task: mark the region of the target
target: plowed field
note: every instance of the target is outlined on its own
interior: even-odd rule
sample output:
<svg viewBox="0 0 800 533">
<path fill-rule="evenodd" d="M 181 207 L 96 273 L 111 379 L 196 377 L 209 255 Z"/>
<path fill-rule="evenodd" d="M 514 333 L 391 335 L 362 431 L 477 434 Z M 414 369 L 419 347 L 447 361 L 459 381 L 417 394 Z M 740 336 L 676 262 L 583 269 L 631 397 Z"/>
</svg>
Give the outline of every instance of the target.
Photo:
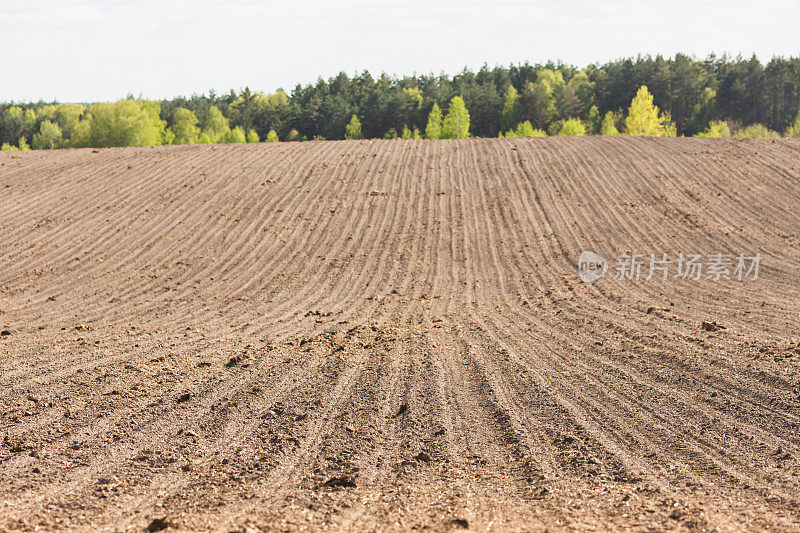
<svg viewBox="0 0 800 533">
<path fill-rule="evenodd" d="M 599 137 L 444 141 L 351 141 L 0 153 L 0 530 L 106 529 L 249 530 L 557 530 L 612 529 L 798 530 L 800 518 L 800 142 Z M 659 273 L 645 281 L 651 254 L 682 254 L 761 254 L 759 279 L 683 279 Z M 578 278 L 578 257 L 583 250 L 596 251 L 610 263 L 606 276 L 590 284 Z M 644 254 L 641 279 L 615 279 L 619 254 Z"/>
</svg>

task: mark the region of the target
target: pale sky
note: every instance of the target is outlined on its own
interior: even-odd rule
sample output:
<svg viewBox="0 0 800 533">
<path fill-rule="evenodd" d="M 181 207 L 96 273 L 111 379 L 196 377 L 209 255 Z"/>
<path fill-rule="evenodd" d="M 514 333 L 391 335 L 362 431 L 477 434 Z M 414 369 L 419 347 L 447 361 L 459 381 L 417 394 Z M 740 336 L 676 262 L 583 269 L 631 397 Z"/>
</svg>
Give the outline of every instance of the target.
<svg viewBox="0 0 800 533">
<path fill-rule="evenodd" d="M 711 52 L 760 56 L 760 60 L 800 54 L 800 2 L 787 0 L 769 2 L 681 0 L 667 2 L 562 0 L 528 2 L 512 0 L 413 1 L 351 0 L 347 1 L 163 0 L 115 1 L 93 0 L 0 0 L 0 101 L 52 100 L 82 102 L 115 100 L 130 94 L 156 99 L 243 87 L 270 92 L 282 87 L 290 92 L 297 83 L 308 83 L 344 71 L 351 74 L 367 69 L 375 75 L 385 72 L 391 74 L 456 73 L 464 67 L 559 60 L 579 66 L 647 53 L 670 55 L 681 52 L 704 58 Z"/>
</svg>

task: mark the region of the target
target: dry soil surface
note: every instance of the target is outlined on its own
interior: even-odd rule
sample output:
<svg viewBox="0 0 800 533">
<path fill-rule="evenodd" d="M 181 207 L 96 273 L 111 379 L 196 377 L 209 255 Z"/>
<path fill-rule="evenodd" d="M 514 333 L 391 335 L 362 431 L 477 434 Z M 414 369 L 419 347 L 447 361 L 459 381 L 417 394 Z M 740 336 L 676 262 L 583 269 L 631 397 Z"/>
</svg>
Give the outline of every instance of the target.
<svg viewBox="0 0 800 533">
<path fill-rule="evenodd" d="M 0 530 L 322 530 L 572 530 L 597 529 L 798 530 L 800 514 L 800 142 L 616 137 L 442 141 L 356 141 L 0 153 Z M 650 254 L 761 254 L 759 280 L 688 280 L 646 276 Z M 607 276 L 591 284 L 580 282 L 576 262 L 582 250 L 595 250 L 611 263 Z M 615 279 L 616 258 L 627 252 L 646 256 L 641 280 Z"/>
</svg>

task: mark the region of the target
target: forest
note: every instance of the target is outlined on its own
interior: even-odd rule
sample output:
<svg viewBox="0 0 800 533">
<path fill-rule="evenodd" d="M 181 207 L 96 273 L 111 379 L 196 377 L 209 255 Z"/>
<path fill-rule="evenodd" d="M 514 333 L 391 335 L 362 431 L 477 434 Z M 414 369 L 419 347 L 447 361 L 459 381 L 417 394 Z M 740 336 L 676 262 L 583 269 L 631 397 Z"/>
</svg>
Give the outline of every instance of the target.
<svg viewBox="0 0 800 533">
<path fill-rule="evenodd" d="M 464 70 L 455 75 L 373 76 L 368 72 L 350 76 L 342 72 L 329 79 L 295 87 L 290 93 L 280 89 L 270 94 L 247 89 L 221 94 L 211 93 L 156 101 L 133 97 L 107 103 L 9 102 L 0 104 L 0 150 L 13 150 L 209 143 L 263 142 L 371 138 L 445 138 L 566 135 L 636 135 L 776 138 L 782 136 L 800 136 L 800 57 L 776 57 L 763 65 L 758 58 L 712 56 L 701 60 L 681 53 L 672 58 L 642 56 L 579 68 L 555 62 Z"/>
</svg>

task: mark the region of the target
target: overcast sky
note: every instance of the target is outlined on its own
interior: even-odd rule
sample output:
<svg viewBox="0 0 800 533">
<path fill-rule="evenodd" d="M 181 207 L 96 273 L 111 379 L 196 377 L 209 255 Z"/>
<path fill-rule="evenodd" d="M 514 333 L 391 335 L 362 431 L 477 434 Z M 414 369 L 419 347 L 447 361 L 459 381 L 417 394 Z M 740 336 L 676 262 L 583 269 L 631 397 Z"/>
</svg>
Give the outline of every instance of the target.
<svg viewBox="0 0 800 533">
<path fill-rule="evenodd" d="M 350 74 L 367 69 L 375 74 L 454 73 L 465 67 L 559 60 L 580 66 L 643 53 L 671 55 L 680 51 L 705 58 L 710 52 L 750 55 L 755 53 L 762 59 L 800 54 L 797 22 L 800 18 L 800 1 L 775 0 L 771 2 L 680 0 L 668 2 L 631 1 L 553 0 L 545 2 L 503 1 L 402 1 L 360 0 L 344 1 L 164 0 L 114 1 L 92 0 L 0 0 L 0 101 L 53 100 L 83 102 L 119 99 L 129 94 L 160 98 L 245 87 L 271 92 L 281 87 L 287 89 L 344 71 Z"/>
</svg>

